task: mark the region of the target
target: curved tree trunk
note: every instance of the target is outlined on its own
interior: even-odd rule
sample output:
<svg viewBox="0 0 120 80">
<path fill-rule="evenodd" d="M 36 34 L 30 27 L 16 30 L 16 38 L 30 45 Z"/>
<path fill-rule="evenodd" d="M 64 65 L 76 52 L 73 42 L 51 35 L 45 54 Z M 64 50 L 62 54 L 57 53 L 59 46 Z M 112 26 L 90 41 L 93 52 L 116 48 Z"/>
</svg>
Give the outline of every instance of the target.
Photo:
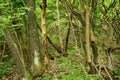
<svg viewBox="0 0 120 80">
<path fill-rule="evenodd" d="M 32 77 L 28 70 L 26 68 L 25 62 L 23 56 L 23 52 L 21 48 L 21 46 L 17 38 L 17 37 L 16 33 L 14 37 L 10 32 L 9 29 L 4 29 L 5 34 L 4 35 L 7 42 L 9 46 L 8 46 L 10 49 L 15 60 L 16 60 L 17 70 L 17 71 L 19 75 L 19 79 L 32 80 Z"/>
</svg>

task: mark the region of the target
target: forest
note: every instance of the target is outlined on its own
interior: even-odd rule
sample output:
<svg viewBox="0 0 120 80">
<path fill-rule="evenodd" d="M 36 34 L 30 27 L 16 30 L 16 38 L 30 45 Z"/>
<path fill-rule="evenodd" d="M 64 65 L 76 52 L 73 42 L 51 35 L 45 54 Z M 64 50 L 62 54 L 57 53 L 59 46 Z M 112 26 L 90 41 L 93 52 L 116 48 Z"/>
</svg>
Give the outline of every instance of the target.
<svg viewBox="0 0 120 80">
<path fill-rule="evenodd" d="M 0 80 L 120 80 L 120 0 L 0 0 Z"/>
</svg>

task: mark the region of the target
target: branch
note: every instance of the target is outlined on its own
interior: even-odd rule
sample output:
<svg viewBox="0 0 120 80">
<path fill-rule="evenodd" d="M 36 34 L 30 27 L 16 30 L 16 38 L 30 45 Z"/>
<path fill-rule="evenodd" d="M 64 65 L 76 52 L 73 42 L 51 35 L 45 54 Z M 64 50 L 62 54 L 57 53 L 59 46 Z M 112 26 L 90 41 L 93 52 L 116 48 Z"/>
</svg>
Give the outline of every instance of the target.
<svg viewBox="0 0 120 80">
<path fill-rule="evenodd" d="M 60 48 L 56 46 L 46 34 L 46 37 L 48 41 L 58 53 L 61 53 L 61 49 L 58 49 Z M 41 33 L 42 31 L 39 25 L 37 23 L 37 26 L 40 31 Z"/>
<path fill-rule="evenodd" d="M 70 6 L 67 0 L 60 0 L 64 5 L 64 6 L 66 9 L 66 11 L 74 16 L 81 22 L 82 26 L 86 27 L 84 26 L 86 26 L 85 21 L 85 16 L 82 16 L 82 14 L 77 12 L 73 10 L 71 4 Z"/>
</svg>

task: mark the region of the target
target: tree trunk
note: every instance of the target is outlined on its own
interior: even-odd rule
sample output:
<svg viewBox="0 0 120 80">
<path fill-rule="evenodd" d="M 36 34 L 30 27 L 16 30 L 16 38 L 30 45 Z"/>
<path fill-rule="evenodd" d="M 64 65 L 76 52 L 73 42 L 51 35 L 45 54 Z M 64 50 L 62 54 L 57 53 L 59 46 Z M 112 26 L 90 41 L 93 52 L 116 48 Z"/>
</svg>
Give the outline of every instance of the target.
<svg viewBox="0 0 120 80">
<path fill-rule="evenodd" d="M 28 70 L 26 68 L 25 61 L 24 63 L 23 53 L 21 48 L 19 44 L 19 42 L 16 35 L 15 38 L 13 37 L 9 31 L 9 29 L 4 29 L 5 35 L 4 33 L 5 39 L 6 39 L 9 46 L 8 46 L 12 52 L 13 56 L 16 61 L 17 69 L 17 71 L 19 75 L 19 79 L 32 80 L 32 77 Z"/>
<path fill-rule="evenodd" d="M 65 45 L 65 52 L 63 56 L 68 56 L 67 50 L 68 48 L 68 44 L 70 32 L 70 21 L 69 23 L 69 27 L 67 33 Z"/>
<path fill-rule="evenodd" d="M 94 35 L 92 29 L 90 29 L 90 34 L 91 34 L 90 38 L 91 36 L 90 41 L 93 53 L 94 59 L 95 66 L 96 65 L 100 64 L 99 63 L 99 55 L 98 51 L 97 42 L 95 40 Z"/>
<path fill-rule="evenodd" d="M 90 37 L 90 0 L 87 0 L 86 13 L 86 30 L 85 34 L 86 40 L 86 51 L 87 63 L 91 63 L 91 59 L 90 50 L 90 41 L 89 43 L 90 39 L 89 41 Z"/>
<path fill-rule="evenodd" d="M 61 49 L 63 55 L 63 50 L 64 52 L 63 48 L 64 50 L 63 45 L 62 37 L 60 25 L 60 20 L 59 7 L 59 0 L 56 0 L 57 12 L 57 19 L 58 17 L 57 21 L 58 20 L 57 24 L 58 24 L 59 36 L 59 38 Z"/>
<path fill-rule="evenodd" d="M 45 64 L 48 65 L 49 61 L 49 56 L 47 48 L 46 37 L 47 39 L 46 34 L 46 7 L 47 7 L 46 3 L 47 1 L 46 0 L 42 0 L 41 9 L 42 13 L 40 14 L 42 14 L 41 17 L 42 21 L 41 25 L 42 29 L 42 37 L 43 41 L 42 41 L 45 54 Z"/>
<path fill-rule="evenodd" d="M 35 5 L 36 1 L 37 0 L 29 0 L 28 2 L 28 6 L 30 9 L 28 12 L 28 20 L 29 34 L 30 45 L 29 46 L 30 50 L 31 60 L 32 60 L 30 64 L 31 64 L 31 72 L 34 78 L 35 77 L 36 77 L 40 75 L 44 72 L 45 68 L 44 64 L 43 63 L 42 53 L 40 53 L 39 41 L 38 28 L 36 24 L 36 16 L 35 11 L 36 5 L 35 7 L 36 3 Z"/>
</svg>

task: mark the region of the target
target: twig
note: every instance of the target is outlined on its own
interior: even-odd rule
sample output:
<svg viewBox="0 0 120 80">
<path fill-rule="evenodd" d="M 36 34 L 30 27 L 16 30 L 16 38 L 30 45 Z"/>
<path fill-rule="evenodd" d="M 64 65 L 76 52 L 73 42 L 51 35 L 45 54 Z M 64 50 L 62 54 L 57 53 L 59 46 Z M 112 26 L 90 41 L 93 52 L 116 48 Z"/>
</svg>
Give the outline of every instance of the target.
<svg viewBox="0 0 120 80">
<path fill-rule="evenodd" d="M 104 68 L 110 79 L 111 80 L 113 80 L 111 76 L 105 67 Z"/>
</svg>

